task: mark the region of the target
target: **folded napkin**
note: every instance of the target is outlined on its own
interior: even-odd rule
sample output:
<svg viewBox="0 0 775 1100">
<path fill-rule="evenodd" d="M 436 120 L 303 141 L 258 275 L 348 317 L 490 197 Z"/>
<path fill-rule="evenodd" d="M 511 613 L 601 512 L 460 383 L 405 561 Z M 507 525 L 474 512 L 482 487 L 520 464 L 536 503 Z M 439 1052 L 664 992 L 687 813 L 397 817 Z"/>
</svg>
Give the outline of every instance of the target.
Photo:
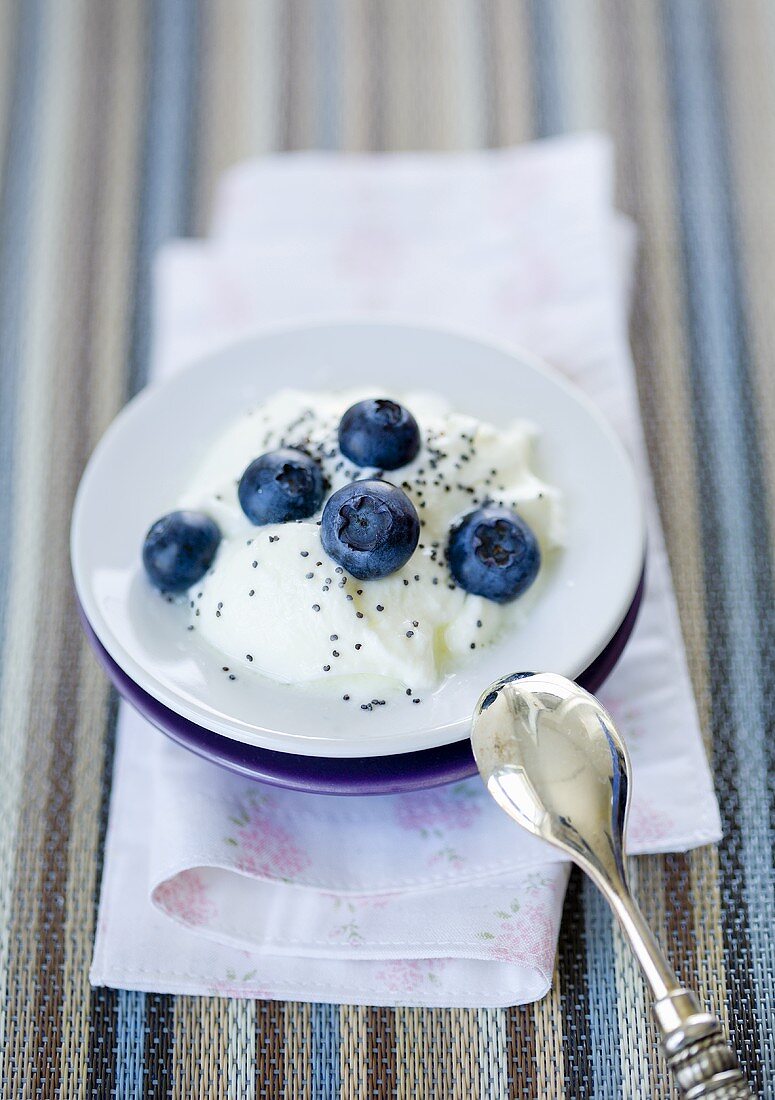
<svg viewBox="0 0 775 1100">
<path fill-rule="evenodd" d="M 220 183 L 210 241 L 169 243 L 157 260 L 153 376 L 164 377 L 190 358 L 262 326 L 316 316 L 384 316 L 448 325 L 527 347 L 549 360 L 597 400 L 628 446 L 638 466 L 649 513 L 647 592 L 631 644 L 601 693 L 629 742 L 634 770 L 629 852 L 682 850 L 719 839 L 720 823 L 688 678 L 669 571 L 643 449 L 625 320 L 633 232 L 612 210 L 612 153 L 605 138 L 588 136 L 493 152 L 348 157 L 310 153 L 265 158 L 237 167 Z M 537 999 L 549 988 L 567 873 L 556 853 L 520 831 L 493 804 L 477 779 L 414 794 L 340 799 L 278 790 L 234 776 L 178 748 L 122 704 L 92 982 L 121 988 L 352 1003 L 498 1007 Z"/>
</svg>

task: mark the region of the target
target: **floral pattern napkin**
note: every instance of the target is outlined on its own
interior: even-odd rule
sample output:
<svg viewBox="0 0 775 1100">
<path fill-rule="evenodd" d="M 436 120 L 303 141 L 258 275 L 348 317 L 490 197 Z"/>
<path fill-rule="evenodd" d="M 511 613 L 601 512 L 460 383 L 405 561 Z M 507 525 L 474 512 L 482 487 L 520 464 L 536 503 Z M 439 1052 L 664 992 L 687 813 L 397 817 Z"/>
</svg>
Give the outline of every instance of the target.
<svg viewBox="0 0 775 1100">
<path fill-rule="evenodd" d="M 218 187 L 212 239 L 169 243 L 157 261 L 154 377 L 164 377 L 190 358 L 266 324 L 324 315 L 378 315 L 446 324 L 532 348 L 572 378 L 598 402 L 629 446 L 642 476 L 649 512 L 649 569 L 643 608 L 627 651 L 601 693 L 628 740 L 634 767 L 630 852 L 682 850 L 719 839 L 720 822 L 688 677 L 670 576 L 642 442 L 627 334 L 626 311 L 633 231 L 613 210 L 611 150 L 606 139 L 592 135 L 495 152 L 348 157 L 312 153 L 265 158 L 233 169 Z M 536 1000 L 550 984 L 568 867 L 556 854 L 512 825 L 476 779 L 425 792 L 379 797 L 337 798 L 276 790 L 236 777 L 178 748 L 122 703 L 92 981 L 122 988 L 368 1004 L 495 1006 Z"/>
</svg>

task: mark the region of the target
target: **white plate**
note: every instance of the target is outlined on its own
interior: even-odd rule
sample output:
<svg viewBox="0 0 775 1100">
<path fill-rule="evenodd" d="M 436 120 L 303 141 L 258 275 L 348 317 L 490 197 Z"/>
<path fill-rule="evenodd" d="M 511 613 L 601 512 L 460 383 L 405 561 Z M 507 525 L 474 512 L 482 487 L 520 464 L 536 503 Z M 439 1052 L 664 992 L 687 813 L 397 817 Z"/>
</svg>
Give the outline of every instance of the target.
<svg viewBox="0 0 775 1100">
<path fill-rule="evenodd" d="M 467 736 L 470 716 L 481 691 L 495 678 L 517 669 L 551 670 L 574 678 L 598 656 L 621 622 L 635 593 L 644 557 L 644 520 L 633 469 L 623 447 L 595 407 L 576 389 L 526 353 L 492 346 L 451 332 L 381 323 L 314 325 L 268 332 L 195 363 L 165 383 L 149 387 L 123 410 L 100 441 L 83 475 L 73 514 L 71 553 L 78 596 L 95 631 L 110 655 L 145 691 L 176 712 L 210 730 L 247 743 L 298 754 L 339 757 L 394 754 L 438 746 Z M 518 416 L 536 422 L 541 432 L 536 461 L 538 474 L 564 492 L 568 540 L 521 629 L 476 654 L 418 707 L 391 705 L 365 712 L 346 707 L 336 695 L 274 683 L 255 674 L 228 681 L 180 625 L 180 620 L 145 581 L 139 555 L 150 522 L 172 508 L 206 445 L 240 413 L 284 384 L 307 390 L 374 385 L 374 390 L 428 389 L 448 396 L 454 408 L 501 425 Z"/>
</svg>

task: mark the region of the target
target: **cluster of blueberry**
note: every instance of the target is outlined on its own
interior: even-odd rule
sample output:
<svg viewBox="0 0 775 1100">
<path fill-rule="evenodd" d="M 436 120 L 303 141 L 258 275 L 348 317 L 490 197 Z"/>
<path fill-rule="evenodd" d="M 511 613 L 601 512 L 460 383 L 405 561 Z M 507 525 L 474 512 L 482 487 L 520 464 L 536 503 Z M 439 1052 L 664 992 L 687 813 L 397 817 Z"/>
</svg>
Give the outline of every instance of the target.
<svg viewBox="0 0 775 1100">
<path fill-rule="evenodd" d="M 402 567 L 412 556 L 419 542 L 420 524 L 414 504 L 402 489 L 379 477 L 354 481 L 333 493 L 324 506 L 321 522 L 321 541 L 326 553 L 356 579 L 367 580 L 388 576 Z M 540 567 L 540 550 L 534 533 L 520 516 L 501 505 L 485 504 L 467 513 L 450 530 L 446 556 L 453 580 L 466 591 L 500 603 L 511 601 L 533 583 Z M 291 522 L 314 516 L 323 502 L 326 486 L 321 467 L 310 455 L 298 449 L 284 448 L 263 454 L 250 463 L 239 481 L 238 498 L 245 515 L 255 525 Z M 142 559 L 151 582 L 164 592 L 183 592 L 205 575 L 216 555 L 221 536 L 215 521 L 200 512 L 176 511 L 154 522 L 145 539 Z M 404 467 L 416 457 L 421 445 L 419 426 L 409 410 L 389 399 L 369 399 L 355 404 L 345 412 L 338 427 L 338 440 L 341 453 L 358 467 L 389 471 Z"/>
</svg>

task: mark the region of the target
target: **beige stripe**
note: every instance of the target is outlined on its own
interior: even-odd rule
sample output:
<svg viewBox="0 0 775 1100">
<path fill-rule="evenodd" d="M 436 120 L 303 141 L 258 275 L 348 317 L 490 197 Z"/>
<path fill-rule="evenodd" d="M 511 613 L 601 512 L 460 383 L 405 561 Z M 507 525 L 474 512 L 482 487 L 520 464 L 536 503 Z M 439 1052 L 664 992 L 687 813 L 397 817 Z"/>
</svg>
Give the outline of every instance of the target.
<svg viewBox="0 0 775 1100">
<path fill-rule="evenodd" d="M 362 0 L 341 0 L 340 39 L 340 55 L 341 105 L 342 115 L 341 126 L 342 148 L 347 151 L 361 151 L 369 148 L 369 130 L 371 115 L 369 108 L 372 76 L 369 54 L 369 24 L 366 7 Z"/>
<path fill-rule="evenodd" d="M 476 1063 L 477 1057 L 476 1034 L 476 1012 L 469 1009 L 453 1009 L 450 1014 L 454 1033 L 449 1037 L 450 1061 L 446 1068 L 451 1086 L 456 1088 L 455 1097 L 460 1097 L 464 1100 L 468 1097 L 478 1100 L 480 1083 Z"/>
<path fill-rule="evenodd" d="M 214 1100 L 225 1100 L 250 1095 L 247 1091 L 242 1093 L 235 1092 L 235 1079 L 230 1072 L 236 1063 L 230 1059 L 228 1043 L 230 1038 L 232 1020 L 236 1020 L 242 1037 L 236 1045 L 243 1053 L 236 1071 L 250 1078 L 250 1066 L 255 1064 L 255 1031 L 249 1027 L 256 1014 L 240 1007 L 244 1002 L 233 1002 L 221 997 L 198 997 L 179 995 L 173 999 L 173 1036 L 171 1046 L 170 1067 L 172 1076 L 171 1093 L 173 1100 L 189 1100 L 193 1097 L 210 1097 Z M 248 1050 L 253 1047 L 253 1064 Z"/>
<path fill-rule="evenodd" d="M 296 1004 L 291 1002 L 285 1005 L 285 1033 L 287 1048 L 288 1095 L 301 1100 L 315 1100 L 312 1090 L 313 1081 L 310 1069 L 313 1047 L 312 1012 L 310 1004 Z"/>
<path fill-rule="evenodd" d="M 531 81 L 533 64 L 531 46 L 526 20 L 526 7 L 524 3 L 516 4 L 511 0 L 493 0 L 491 32 L 494 46 L 496 72 L 494 80 L 494 93 L 497 103 L 498 132 L 496 136 L 498 144 L 507 145 L 529 140 L 533 130 Z"/>
<path fill-rule="evenodd" d="M 230 999 L 227 1003 L 224 1020 L 219 1021 L 222 1028 L 224 1021 L 227 1035 L 227 1044 L 225 1070 L 226 1095 L 229 1100 L 239 1100 L 256 1095 L 257 1086 L 256 1067 L 256 1001 L 244 999 Z"/>
<path fill-rule="evenodd" d="M 35 1052 L 25 1041 L 33 1032 L 30 1013 L 34 1006 L 30 984 L 36 980 L 33 965 L 37 927 L 40 856 L 51 745 L 43 735 L 55 719 L 54 702 L 47 694 L 55 686 L 38 672 L 47 651 L 38 615 L 43 599 L 50 622 L 59 624 L 65 578 L 46 581 L 56 564 L 43 540 L 57 518 L 44 514 L 51 456 L 51 425 L 55 422 L 53 402 L 59 388 L 53 383 L 53 371 L 59 366 L 50 309 L 63 283 L 60 267 L 65 181 L 60 167 L 72 146 L 76 71 L 73 43 L 75 28 L 69 3 L 51 1 L 43 18 L 45 36 L 40 55 L 44 94 L 34 186 L 30 196 L 32 235 L 27 261 L 30 274 L 24 324 L 15 478 L 15 523 L 9 582 L 8 621 L 11 625 L 3 657 L 3 690 L 0 702 L 0 791 L 2 842 L 0 857 L 0 1050 L 4 1050 L 4 1079 L 24 1081 L 23 1097 L 35 1086 L 29 1060 Z M 7 1043 L 7 1011 L 14 1018 L 13 1042 Z M 14 957 L 9 959 L 9 942 L 14 939 Z"/>
<path fill-rule="evenodd" d="M 284 61 L 289 67 L 286 91 L 289 98 L 284 107 L 288 113 L 288 149 L 306 149 L 315 145 L 317 112 L 317 91 L 314 78 L 314 23 L 312 5 L 315 0 L 287 0 L 286 23 L 289 33 L 286 45 L 288 52 Z"/>
<path fill-rule="evenodd" d="M 471 1097 L 475 1100 L 481 1095 L 480 1084 L 477 1073 L 475 1040 L 477 1023 L 475 1011 L 467 1009 L 455 1009 L 450 1012 L 451 1027 L 446 1024 L 446 1014 L 440 1011 L 435 1013 L 436 1026 L 445 1036 L 446 1046 L 449 1052 L 446 1064 L 447 1083 L 450 1095 L 464 1099 Z M 481 1099 L 485 1100 L 486 1094 Z"/>
<path fill-rule="evenodd" d="M 142 5 L 115 1 L 114 47 L 118 55 L 112 70 L 113 91 L 110 122 L 102 136 L 106 146 L 105 161 L 108 168 L 104 185 L 98 239 L 100 243 L 98 291 L 99 305 L 93 328 L 93 364 L 90 394 L 91 430 L 90 446 L 95 445 L 123 402 L 126 384 L 124 369 L 129 349 L 134 270 L 133 266 L 140 165 L 142 107 L 144 94 L 143 57 L 145 47 Z"/>
<path fill-rule="evenodd" d="M 193 1088 L 194 1084 L 191 1072 L 190 1051 L 193 1045 L 193 1030 L 194 1022 L 192 1018 L 191 1005 L 194 998 L 180 995 L 175 997 L 173 1015 L 173 1025 L 172 1062 L 174 1070 L 170 1093 L 172 1100 L 183 1100 L 194 1095 Z"/>
<path fill-rule="evenodd" d="M 278 44 L 280 21 L 278 6 L 280 0 L 229 0 L 219 3 L 208 0 L 204 8 L 204 16 L 200 103 L 202 109 L 198 139 L 198 160 L 195 233 L 205 236 L 209 233 L 215 191 L 221 174 L 234 164 L 274 149 L 279 139 L 279 98 L 280 60 Z"/>
<path fill-rule="evenodd" d="M 418 1037 L 419 1010 L 412 1008 L 397 1008 L 395 1012 L 396 1046 L 396 1062 L 399 1068 L 397 1087 L 396 1100 L 409 1100 L 415 1096 L 422 1098 L 426 1095 L 424 1088 L 424 1075 L 422 1069 L 422 1055 L 424 1051 Z"/>
<path fill-rule="evenodd" d="M 556 964 L 552 984 L 548 994 L 533 1006 L 536 1058 L 535 1095 L 541 1097 L 565 1096 L 564 1062 L 563 1045 L 570 1041 L 564 1034 L 564 1021 L 561 1001 L 560 978 L 558 969 Z M 527 1011 L 532 1011 L 529 1005 Z"/>
<path fill-rule="evenodd" d="M 452 1100 L 474 1100 L 490 1094 L 481 1091 L 479 1064 L 479 1032 L 477 1011 L 464 1009 L 429 1009 L 407 1008 L 396 1010 L 396 1049 L 397 1097 L 412 1100 L 416 1097 L 448 1097 Z M 433 1074 L 428 1073 L 432 1064 Z"/>
<path fill-rule="evenodd" d="M 475 1100 L 490 1096 L 489 1083 L 482 1087 L 482 1075 L 480 1071 L 480 1042 L 479 1011 L 466 1009 L 414 1009 L 396 1010 L 396 1062 L 398 1081 L 398 1095 L 413 1100 L 417 1096 L 435 1100 L 439 1095 L 453 1100 Z"/>
<path fill-rule="evenodd" d="M 368 1078 L 368 1060 L 367 1056 L 368 1040 L 366 1031 L 365 1010 L 361 1007 L 343 1005 L 340 1009 L 340 1046 L 341 1100 L 357 1100 L 362 1095 L 361 1088 L 365 1088 Z"/>
<path fill-rule="evenodd" d="M 134 270 L 134 259 L 142 134 L 141 130 L 144 89 L 143 61 L 145 48 L 143 5 L 114 0 L 115 21 L 113 35 L 116 58 L 112 71 L 113 92 L 109 124 L 102 136 L 106 146 L 105 161 L 107 166 L 98 236 L 100 248 L 96 291 L 99 297 L 93 329 L 92 353 L 94 366 L 90 381 L 91 447 L 95 445 L 123 402 L 126 384 L 124 368 L 129 352 Z"/>
<path fill-rule="evenodd" d="M 418 148 L 416 75 L 417 63 L 415 23 L 422 19 L 423 15 L 411 0 L 390 0 L 389 5 L 383 5 L 383 11 L 389 12 L 389 17 L 385 19 L 382 31 L 381 51 L 385 74 L 384 101 L 382 105 L 385 121 L 385 148 L 389 150 Z"/>
<path fill-rule="evenodd" d="M 199 159 L 196 232 L 204 235 L 207 231 L 213 194 L 217 180 L 226 169 L 247 155 L 246 140 L 247 122 L 253 103 L 253 97 L 248 95 L 245 76 L 251 60 L 249 52 L 250 43 L 246 41 L 247 0 L 224 0 L 218 3 L 208 2 L 203 7 L 202 61 L 200 74 L 202 115 L 199 121 Z"/>
<path fill-rule="evenodd" d="M 203 1044 L 203 1034 L 202 1021 L 199 1006 L 203 1003 L 202 999 L 189 996 L 176 996 L 174 1002 L 174 1010 L 173 1014 L 174 1032 L 172 1048 L 172 1063 L 174 1070 L 172 1089 L 172 1100 L 188 1100 L 192 1097 L 203 1095 L 200 1087 L 202 1082 L 200 1068 L 198 1061 Z"/>
<path fill-rule="evenodd" d="M 397 1100 L 408 1100 L 416 1096 L 422 1099 L 428 1095 L 427 1085 L 423 1068 L 424 1055 L 427 1051 L 427 1042 L 423 1042 L 420 1037 L 420 1030 L 423 1019 L 430 1014 L 414 1008 L 397 1008 L 395 1014 L 396 1042 L 396 1063 L 399 1068 L 397 1087 Z"/>
<path fill-rule="evenodd" d="M 99 435 L 120 406 L 124 386 L 123 369 L 128 344 L 129 300 L 132 275 L 131 244 L 134 226 L 133 194 L 136 183 L 140 89 L 141 11 L 137 5 L 116 4 L 111 45 L 101 42 L 99 47 L 119 51 L 122 63 L 111 64 L 111 101 L 101 118 L 107 122 L 100 130 L 106 145 L 102 166 L 101 217 L 97 239 L 99 248 L 92 317 L 93 333 L 89 400 L 93 438 Z M 90 656 L 80 663 L 78 718 L 76 730 L 67 891 L 65 899 L 63 994 L 63 1030 L 59 1069 L 63 1095 L 75 1095 L 85 1076 L 90 1044 L 88 972 L 93 936 L 93 905 L 108 687 L 104 675 Z M 81 111 L 88 111 L 89 85 Z M 79 70 L 85 74 L 90 70 L 85 58 Z M 84 168 L 75 164 L 76 173 Z"/>
<path fill-rule="evenodd" d="M 446 0 L 426 0 L 422 5 L 415 4 L 409 8 L 409 21 L 404 33 L 407 43 L 410 62 L 410 83 L 409 92 L 413 99 L 408 112 L 409 130 L 406 137 L 409 147 L 430 150 L 447 149 L 449 144 L 446 125 L 447 113 L 443 97 L 445 54 L 443 49 L 439 49 L 438 30 Z"/>
<path fill-rule="evenodd" d="M 718 4 L 720 18 L 724 92 L 729 108 L 730 161 L 742 246 L 740 267 L 743 279 L 751 350 L 753 354 L 754 408 L 768 472 L 766 483 L 771 522 L 775 523 L 775 329 L 775 313 L 772 306 L 772 289 L 775 284 L 775 218 L 773 214 L 773 182 L 775 178 L 775 72 L 773 68 L 773 53 L 775 49 L 775 7 L 770 0 L 741 0 L 736 4 Z"/>
<path fill-rule="evenodd" d="M 229 1084 L 224 1075 L 223 1069 L 228 1063 L 228 1034 L 225 1025 L 228 1009 L 228 999 L 221 997 L 198 998 L 198 1006 L 204 1021 L 203 1038 L 207 1048 L 200 1052 L 203 1075 L 202 1087 L 198 1095 L 224 1098 L 228 1096 Z"/>
</svg>

